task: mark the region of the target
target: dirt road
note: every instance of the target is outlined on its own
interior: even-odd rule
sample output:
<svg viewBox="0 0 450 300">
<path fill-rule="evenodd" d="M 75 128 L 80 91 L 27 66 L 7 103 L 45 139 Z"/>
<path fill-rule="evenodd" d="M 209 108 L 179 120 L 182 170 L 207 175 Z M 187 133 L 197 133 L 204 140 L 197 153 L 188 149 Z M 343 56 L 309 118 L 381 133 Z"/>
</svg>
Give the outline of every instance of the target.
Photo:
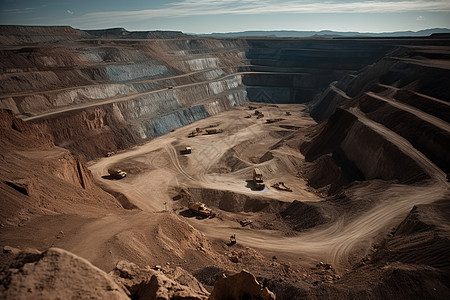
<svg viewBox="0 0 450 300">
<path fill-rule="evenodd" d="M 187 186 L 229 191 L 250 195 L 262 195 L 277 200 L 290 202 L 296 199 L 304 201 L 321 201 L 322 199 L 307 190 L 306 183 L 296 177 L 289 162 L 302 159 L 300 152 L 285 145 L 279 148 L 285 137 L 293 132 L 275 124 L 269 124 L 255 118 L 243 118 L 250 113 L 243 108 L 235 109 L 195 123 L 150 141 L 143 146 L 91 163 L 90 168 L 99 183 L 108 189 L 120 192 L 141 209 L 147 211 L 156 211 L 164 209 L 164 204 L 175 205 L 168 193 L 182 184 Z M 354 262 L 353 253 L 367 253 L 377 235 L 385 234 L 405 217 L 414 205 L 430 203 L 448 196 L 449 190 L 444 173 L 405 140 L 382 126 L 368 119 L 357 109 L 351 110 L 363 123 L 384 136 L 403 151 L 420 163 L 421 167 L 429 173 L 432 180 L 417 186 L 394 184 L 389 185 L 373 183 L 355 187 L 349 191 L 356 198 L 370 198 L 378 205 L 355 216 L 342 215 L 335 222 L 314 228 L 289 238 L 283 232 L 243 228 L 235 221 L 218 218 L 202 220 L 191 218 L 187 221 L 211 239 L 224 241 L 231 233 L 235 233 L 239 242 L 246 246 L 269 252 L 283 253 L 294 258 L 305 257 L 311 260 L 325 260 L 338 268 L 343 268 Z M 307 117 L 299 117 L 302 107 L 285 105 L 277 108 L 265 106 L 261 109 L 275 117 L 284 115 L 285 120 L 282 124 L 302 128 L 315 123 Z M 264 170 L 266 183 L 282 181 L 292 183 L 293 193 L 284 192 L 269 188 L 263 191 L 252 190 L 246 183 L 255 165 Z M 110 166 L 129 167 L 129 176 L 121 181 L 112 181 L 101 178 Z M 212 135 L 201 135 L 188 139 L 187 134 L 197 128 L 206 128 L 212 124 L 224 129 L 224 133 Z M 191 155 L 180 155 L 179 150 L 188 145 L 194 150 Z M 269 152 L 273 155 L 268 160 L 260 159 Z M 293 111 L 292 116 L 286 118 L 284 111 Z M 288 163 L 284 160 L 289 157 Z"/>
</svg>

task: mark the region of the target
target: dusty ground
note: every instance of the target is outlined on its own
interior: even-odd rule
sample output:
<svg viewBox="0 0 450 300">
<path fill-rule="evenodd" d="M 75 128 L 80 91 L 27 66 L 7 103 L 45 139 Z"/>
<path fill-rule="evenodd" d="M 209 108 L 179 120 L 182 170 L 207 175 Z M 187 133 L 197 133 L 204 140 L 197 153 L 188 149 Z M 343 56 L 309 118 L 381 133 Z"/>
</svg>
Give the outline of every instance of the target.
<svg viewBox="0 0 450 300">
<path fill-rule="evenodd" d="M 362 206 L 351 214 L 334 215 L 330 223 L 299 233 L 277 222 L 277 211 L 270 215 L 256 208 L 260 202 L 256 201 L 242 209 L 230 209 L 224 211 L 212 206 L 218 213 L 218 217 L 210 219 L 201 219 L 185 216 L 186 202 L 173 200 L 181 187 L 197 190 L 230 191 L 237 194 L 244 194 L 256 199 L 262 196 L 271 200 L 289 202 L 296 200 L 307 202 L 323 201 L 319 194 L 312 192 L 301 175 L 304 158 L 298 149 L 302 139 L 308 139 L 297 132 L 294 136 L 294 129 L 307 128 L 315 123 L 304 113 L 302 105 L 280 105 L 276 107 L 256 104 L 265 115 L 263 119 L 256 119 L 255 114 L 250 118 L 244 117 L 254 112 L 246 107 L 240 107 L 205 120 L 200 121 L 128 151 L 92 162 L 89 167 L 102 187 L 123 194 L 131 202 L 144 211 L 161 211 L 166 209 L 178 214 L 216 243 L 227 240 L 230 234 L 236 234 L 239 245 L 255 248 L 268 256 L 273 254 L 294 263 L 306 266 L 322 260 L 342 272 L 370 252 L 375 244 L 407 215 L 413 205 L 432 203 L 444 196 L 448 189 L 443 173 L 431 166 L 427 170 L 433 178 L 428 185 L 415 186 L 398 184 L 389 184 L 375 181 L 357 185 L 349 189 L 352 199 L 369 198 L 373 205 Z M 257 166 L 263 171 L 267 188 L 262 191 L 254 190 L 250 181 L 252 169 Z M 188 134 L 196 128 L 205 128 L 211 125 L 224 129 L 222 134 L 204 135 L 188 138 Z M 121 181 L 101 178 L 107 174 L 107 169 L 112 166 L 121 168 L 128 172 L 128 176 Z M 293 189 L 293 193 L 277 190 L 270 185 L 282 181 Z M 255 224 L 242 228 L 237 221 L 249 217 L 255 220 Z M 185 146 L 192 146 L 192 155 L 182 155 L 178 152 Z M 280 122 L 265 124 L 267 118 L 284 118 Z M 218 197 L 216 193 L 210 191 L 208 195 Z M 289 111 L 293 114 L 287 117 L 285 111 Z M 212 202 L 204 198 L 205 203 Z"/>
<path fill-rule="evenodd" d="M 161 79 L 135 80 L 140 84 L 159 83 L 154 88 L 129 94 L 126 89 L 111 96 L 96 98 L 95 88 L 89 97 L 29 114 L 26 103 L 44 105 L 52 96 L 69 91 L 69 81 L 82 89 L 95 86 L 114 91 L 112 85 L 82 80 L 74 72 L 73 77 L 64 76 L 29 77 L 30 86 L 21 90 L 15 75 L 32 71 L 32 60 L 24 59 L 23 65 L 7 64 L 10 91 L 2 95 L 3 106 L 16 108 L 15 114 L 26 118 L 28 124 L 13 118 L 12 114 L 1 110 L 0 127 L 0 195 L 0 245 L 41 250 L 57 247 L 70 251 L 109 273 L 122 258 L 143 266 L 179 266 L 193 274 L 209 289 L 225 273 L 236 273 L 245 268 L 253 273 L 281 299 L 407 298 L 449 298 L 450 294 L 450 224 L 449 185 L 445 173 L 449 171 L 448 149 L 449 133 L 448 74 L 448 48 L 426 47 L 379 62 L 353 78 L 330 86 L 330 97 L 324 96 L 324 102 L 347 100 L 325 123 L 317 124 L 310 118 L 303 105 L 282 105 L 250 103 L 193 123 L 133 148 L 88 163 L 91 174 L 81 160 L 53 143 L 90 157 L 97 157 L 107 151 L 126 148 L 142 138 L 142 131 L 133 132 L 119 126 L 114 136 L 110 131 L 116 124 L 107 118 L 111 111 L 98 109 L 98 105 L 126 104 L 134 96 L 152 96 L 170 89 L 169 94 L 190 91 L 182 97 L 183 109 L 203 102 L 194 87 L 208 84 L 204 91 L 209 99 L 214 82 L 236 74 L 252 74 L 251 70 L 238 72 L 233 68 L 222 74 L 228 67 L 243 65 L 234 49 L 222 54 L 227 64 L 213 65 L 199 71 L 188 70 L 170 55 L 161 57 L 181 70 Z M 188 198 L 205 203 L 218 214 L 214 219 L 200 218 L 186 210 Z M 266 189 L 258 192 L 251 183 L 252 171 L 256 166 L 264 173 Z M 126 171 L 129 175 L 121 180 L 109 180 L 106 170 L 115 166 Z M 54 92 L 47 99 L 31 97 L 40 89 Z M 282 180 L 293 192 L 280 191 L 271 186 Z M 133 115 L 135 124 L 145 124 L 151 116 Z M 266 116 L 259 120 L 248 105 L 256 106 Z M 13 254 L 5 250 L 0 265 L 7 265 Z M 207 128 L 221 128 L 223 133 L 211 135 L 204 134 Z M 41 57 L 41 53 L 28 50 L 18 56 Z M 78 70 L 77 59 L 60 65 Z M 28 126 L 43 117 L 56 122 Z M 238 221 L 251 217 L 253 223 L 243 228 Z M 179 153 L 187 145 L 194 150 L 189 156 Z M 227 245 L 230 234 L 236 234 L 237 244 Z M 189 138 L 188 134 L 198 128 L 203 130 L 198 136 Z M 101 67 L 115 63 L 103 58 L 98 63 Z M 282 120 L 267 125 L 269 118 Z M 165 99 L 158 104 L 166 110 Z M 209 71 L 220 75 L 209 78 Z M 71 55 L 58 53 L 64 59 Z M 69 147 L 76 140 L 76 148 Z"/>
<path fill-rule="evenodd" d="M 295 286 L 297 296 L 308 289 L 311 297 L 327 297 L 329 292 L 338 289 L 341 298 L 351 294 L 352 286 L 364 290 L 375 281 L 383 292 L 383 283 L 380 278 L 408 286 L 412 275 L 421 285 L 431 273 L 433 281 L 421 290 L 448 292 L 447 287 L 434 285 L 445 277 L 448 260 L 444 255 L 449 246 L 446 238 L 448 201 L 441 201 L 439 207 L 434 206 L 435 201 L 448 199 L 448 184 L 444 174 L 407 143 L 388 131 L 384 133 L 411 156 L 415 156 L 430 179 L 413 184 L 379 180 L 355 182 L 331 198 L 308 186 L 304 174 L 309 165 L 299 150 L 302 144 L 314 137 L 316 125 L 303 111 L 303 105 L 287 105 L 253 104 L 266 115 L 260 120 L 245 106 L 202 120 L 136 147 L 89 163 L 89 167 L 97 183 L 116 197 L 126 210 L 120 209 L 114 201 L 99 203 L 93 195 L 105 198 L 95 186 L 75 197 L 70 197 L 64 202 L 60 202 L 64 190 L 45 191 L 35 182 L 30 190 L 30 206 L 17 211 L 19 219 L 5 219 L 0 236 L 1 243 L 24 249 L 28 247 L 42 249 L 61 247 L 87 259 L 103 270 L 110 271 L 118 261 L 124 258 L 142 265 L 161 265 L 180 266 L 191 272 L 206 286 L 211 286 L 223 273 L 238 272 L 242 267 L 251 271 L 283 299 L 288 298 L 290 289 Z M 61 149 L 44 143 L 31 149 L 10 146 L 5 157 L 4 175 L 8 182 L 21 183 L 17 178 L 33 175 L 38 178 L 43 164 L 63 179 L 77 185 L 70 172 L 53 166 L 55 160 L 44 153 L 66 153 Z M 184 191 L 188 191 L 192 198 L 207 203 L 218 215 L 213 219 L 201 219 L 187 212 Z M 255 190 L 250 180 L 255 165 L 263 171 L 267 188 L 262 191 Z M 208 128 L 212 125 L 225 131 L 218 134 L 186 137 L 194 128 Z M 120 167 L 129 175 L 121 180 L 111 180 L 106 176 L 108 167 Z M 6 138 L 12 144 L 31 145 L 28 137 L 20 137 L 16 134 Z M 294 192 L 278 191 L 271 184 L 284 181 Z M 249 216 L 255 223 L 241 228 L 239 221 Z M 236 234 L 238 244 L 226 246 L 230 234 Z M 191 146 L 194 151 L 187 156 L 179 153 L 186 146 Z M 6 216 L 15 209 L 6 202 L 3 210 Z M 364 123 L 372 124 L 355 108 L 354 112 Z M 283 118 L 278 122 L 266 124 L 268 118 Z M 32 202 L 34 198 L 42 199 L 38 209 Z M 427 253 L 431 251 L 437 258 L 427 259 Z M 365 266 L 373 255 L 376 259 L 373 264 Z M 17 170 L 15 174 L 7 173 L 12 167 Z M 375 124 L 373 128 L 383 131 L 383 127 Z M 22 159 L 12 160 L 20 152 Z M 427 267 L 414 265 L 419 261 Z M 419 208 L 410 213 L 415 204 Z M 360 283 L 360 276 L 368 279 Z"/>
</svg>

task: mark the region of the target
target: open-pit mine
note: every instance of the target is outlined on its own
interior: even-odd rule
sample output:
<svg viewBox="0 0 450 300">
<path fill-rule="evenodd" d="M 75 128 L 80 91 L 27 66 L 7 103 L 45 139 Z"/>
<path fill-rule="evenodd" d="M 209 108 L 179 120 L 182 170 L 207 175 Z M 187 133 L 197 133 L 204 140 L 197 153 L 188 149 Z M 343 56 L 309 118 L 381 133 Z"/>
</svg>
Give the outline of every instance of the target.
<svg viewBox="0 0 450 300">
<path fill-rule="evenodd" d="M 0 37 L 0 244 L 3 249 L 0 261 L 0 298 L 13 299 L 275 299 L 450 299 L 450 36 L 445 34 L 419 38 L 366 39 L 286 38 L 202 38 L 175 32 L 129 32 L 123 29 L 81 31 L 70 27 L 1 26 Z"/>
</svg>

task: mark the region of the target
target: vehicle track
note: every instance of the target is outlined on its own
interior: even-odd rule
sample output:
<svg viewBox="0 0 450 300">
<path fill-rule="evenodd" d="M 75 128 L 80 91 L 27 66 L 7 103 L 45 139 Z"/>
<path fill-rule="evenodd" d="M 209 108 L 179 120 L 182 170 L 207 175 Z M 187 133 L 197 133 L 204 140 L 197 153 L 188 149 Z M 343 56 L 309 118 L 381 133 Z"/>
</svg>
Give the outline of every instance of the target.
<svg viewBox="0 0 450 300">
<path fill-rule="evenodd" d="M 178 158 L 178 154 L 176 150 L 171 143 L 169 143 L 165 145 L 166 152 L 168 153 L 171 161 L 173 165 L 180 174 L 186 178 L 191 181 L 196 181 L 196 178 L 187 173 L 181 165 Z"/>
<path fill-rule="evenodd" d="M 128 101 L 132 99 L 147 95 L 163 92 L 167 91 L 167 88 L 163 88 L 142 93 L 138 93 L 130 95 L 116 97 L 102 101 L 98 101 L 89 103 L 85 103 L 78 105 L 73 105 L 54 109 L 54 110 L 46 112 L 42 114 L 29 117 L 23 118 L 24 121 L 28 121 L 41 119 L 45 118 L 65 112 L 79 110 L 103 105 L 108 104 Z M 228 75 L 211 80 L 198 82 L 187 84 L 175 86 L 171 89 L 172 91 L 178 89 L 186 88 L 198 85 L 208 84 L 209 83 L 216 82 L 228 79 L 238 75 L 255 74 L 284 74 L 286 73 L 268 72 L 236 72 Z"/>
<path fill-rule="evenodd" d="M 227 238 L 230 233 L 235 233 L 240 244 L 262 250 L 277 253 L 284 253 L 293 257 L 301 256 L 310 259 L 322 260 L 333 264 L 335 268 L 346 268 L 355 262 L 355 252 L 363 255 L 369 251 L 376 237 L 388 232 L 405 218 L 414 205 L 427 204 L 439 200 L 450 198 L 449 186 L 446 181 L 445 174 L 424 155 L 403 138 L 382 125 L 371 120 L 356 108 L 350 108 L 349 112 L 355 115 L 360 122 L 372 129 L 413 159 L 430 175 L 431 179 L 414 185 L 398 184 L 382 184 L 377 181 L 371 181 L 348 190 L 356 202 L 358 198 L 367 199 L 376 204 L 371 209 L 350 215 L 345 214 L 338 216 L 332 224 L 325 224 L 305 231 L 294 237 L 287 237 L 278 231 L 260 230 L 252 230 L 248 228 L 241 228 L 236 221 L 212 219 L 203 220 L 189 219 L 189 223 L 204 233 L 208 238 L 222 240 Z M 209 172 L 206 168 L 202 174 L 194 161 L 198 162 L 194 156 L 201 155 L 197 151 L 188 157 L 189 162 L 187 168 L 183 168 L 178 159 L 178 154 L 172 143 L 178 139 L 187 139 L 184 131 L 180 130 L 163 137 L 157 138 L 144 145 L 142 150 L 134 150 L 124 153 L 122 159 L 129 157 L 141 155 L 155 149 L 164 149 L 168 154 L 176 172 L 190 182 L 212 188 L 217 188 L 217 182 L 207 182 Z M 204 159 L 212 159 L 212 163 L 216 163 L 221 156 L 238 143 L 243 142 L 257 134 L 264 134 L 268 128 L 257 123 L 237 130 L 225 130 L 223 135 L 204 136 L 195 138 L 191 142 L 195 149 L 200 149 L 212 144 L 219 149 L 218 156 Z M 222 187 L 238 193 L 250 193 L 242 181 L 242 173 L 248 170 L 241 170 L 233 173 L 224 175 L 222 183 Z M 226 112 L 224 116 L 214 116 L 226 120 L 236 112 Z M 283 193 L 278 193 L 279 197 L 283 197 Z M 242 117 L 246 114 L 243 110 Z"/>
</svg>

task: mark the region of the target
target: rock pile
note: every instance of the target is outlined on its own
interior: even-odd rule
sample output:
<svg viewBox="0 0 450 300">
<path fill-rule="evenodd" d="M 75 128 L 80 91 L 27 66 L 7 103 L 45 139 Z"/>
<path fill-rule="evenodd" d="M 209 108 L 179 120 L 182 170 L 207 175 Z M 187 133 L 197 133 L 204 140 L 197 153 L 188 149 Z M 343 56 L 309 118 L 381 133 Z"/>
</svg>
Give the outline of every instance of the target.
<svg viewBox="0 0 450 300">
<path fill-rule="evenodd" d="M 256 279 L 254 275 L 243 269 L 240 273 L 227 277 L 217 280 L 214 286 L 214 290 L 212 291 L 210 299 L 212 300 L 239 299 L 244 299 L 267 300 L 276 299 L 274 294 L 265 287 L 262 286 Z"/>
</svg>

